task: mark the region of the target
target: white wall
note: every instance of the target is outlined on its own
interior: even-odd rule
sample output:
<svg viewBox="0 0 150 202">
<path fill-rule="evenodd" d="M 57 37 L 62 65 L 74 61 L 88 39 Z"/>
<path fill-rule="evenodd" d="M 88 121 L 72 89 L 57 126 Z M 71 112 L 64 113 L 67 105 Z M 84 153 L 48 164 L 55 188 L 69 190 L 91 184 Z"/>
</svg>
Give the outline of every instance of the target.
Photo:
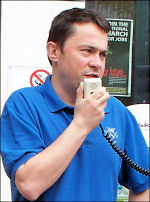
<svg viewBox="0 0 150 202">
<path fill-rule="evenodd" d="M 1 40 L 1 110 L 8 96 L 8 87 L 9 83 L 8 78 L 8 67 L 11 66 L 24 66 L 22 67 L 41 66 L 46 67 L 50 66 L 47 58 L 46 49 L 46 43 L 51 22 L 54 16 L 63 10 L 74 7 L 85 7 L 85 2 L 76 1 L 78 2 L 70 1 L 10 1 L 2 1 L 2 21 L 1 29 L 2 27 Z M 4 171 L 3 166 L 1 166 L 1 201 L 11 201 L 9 184 L 9 180 Z M 17 82 L 16 78 L 14 78 L 14 82 Z"/>
</svg>

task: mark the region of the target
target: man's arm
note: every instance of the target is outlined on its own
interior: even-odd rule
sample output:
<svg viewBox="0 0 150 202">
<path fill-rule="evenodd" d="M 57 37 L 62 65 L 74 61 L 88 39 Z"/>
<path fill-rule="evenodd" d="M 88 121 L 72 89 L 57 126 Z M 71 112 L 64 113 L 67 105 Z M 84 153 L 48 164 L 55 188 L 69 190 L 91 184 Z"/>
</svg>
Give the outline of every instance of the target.
<svg viewBox="0 0 150 202">
<path fill-rule="evenodd" d="M 104 117 L 104 109 L 106 105 L 106 101 L 110 97 L 104 88 L 101 89 L 101 92 L 93 93 L 89 99 L 83 99 L 83 86 L 80 86 L 77 92 L 77 96 L 76 100 L 75 107 L 74 119 L 65 131 L 49 146 L 41 152 L 30 159 L 26 163 L 19 167 L 16 173 L 15 178 L 15 183 L 21 195 L 30 200 L 35 200 L 44 192 L 48 189 L 56 182 L 66 169 L 74 156 L 80 147 L 86 137 L 90 131 L 94 129 Z"/>
<path fill-rule="evenodd" d="M 143 192 L 139 193 L 138 194 L 131 191 L 129 191 L 129 202 L 133 201 L 132 202 L 138 201 L 143 202 L 149 202 L 150 200 L 150 189 L 149 188 Z"/>
</svg>

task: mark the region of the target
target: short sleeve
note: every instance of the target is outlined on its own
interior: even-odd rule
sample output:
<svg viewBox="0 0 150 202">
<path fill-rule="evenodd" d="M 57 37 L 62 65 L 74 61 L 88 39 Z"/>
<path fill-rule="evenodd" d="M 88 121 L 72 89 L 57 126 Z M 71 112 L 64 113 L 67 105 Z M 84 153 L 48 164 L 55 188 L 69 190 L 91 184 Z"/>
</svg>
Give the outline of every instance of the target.
<svg viewBox="0 0 150 202">
<path fill-rule="evenodd" d="M 38 126 L 34 117 L 34 115 L 31 109 L 31 106 L 29 106 L 24 97 L 21 93 L 17 92 L 15 92 L 10 96 L 5 105 L 2 113 L 1 120 L 1 148 L 2 158 L 4 166 L 4 168 L 9 178 L 13 180 L 17 169 L 28 160 L 35 155 L 42 151 L 45 147 L 39 132 Z"/>
<path fill-rule="evenodd" d="M 127 109 L 127 115 L 124 121 L 125 121 L 126 125 L 126 132 L 125 137 L 126 135 L 125 147 L 125 151 L 130 158 L 138 165 L 148 170 L 150 169 L 149 166 L 149 151 L 143 135 L 135 118 Z M 123 162 L 121 170 L 119 176 L 119 183 L 124 186 L 136 193 L 139 193 L 145 190 L 149 187 L 149 176 L 142 175 L 142 174 L 136 171 L 127 164 Z"/>
</svg>

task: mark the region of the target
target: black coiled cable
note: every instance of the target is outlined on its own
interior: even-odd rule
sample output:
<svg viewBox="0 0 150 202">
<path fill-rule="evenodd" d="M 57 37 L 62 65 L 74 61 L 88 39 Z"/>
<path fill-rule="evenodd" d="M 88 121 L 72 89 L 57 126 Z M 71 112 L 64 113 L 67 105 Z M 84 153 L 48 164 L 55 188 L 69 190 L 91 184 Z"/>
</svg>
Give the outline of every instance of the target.
<svg viewBox="0 0 150 202">
<path fill-rule="evenodd" d="M 111 136 L 110 137 L 109 133 L 106 133 L 105 135 L 103 128 L 101 124 L 100 123 L 100 127 L 102 132 L 103 137 L 105 137 L 105 138 L 109 143 L 110 145 L 116 153 L 120 156 L 122 160 L 126 162 L 127 164 L 140 173 L 146 176 L 149 176 L 150 178 L 150 171 L 147 170 L 141 167 L 132 161 L 128 155 L 120 149 L 115 140 L 113 140 Z"/>
</svg>

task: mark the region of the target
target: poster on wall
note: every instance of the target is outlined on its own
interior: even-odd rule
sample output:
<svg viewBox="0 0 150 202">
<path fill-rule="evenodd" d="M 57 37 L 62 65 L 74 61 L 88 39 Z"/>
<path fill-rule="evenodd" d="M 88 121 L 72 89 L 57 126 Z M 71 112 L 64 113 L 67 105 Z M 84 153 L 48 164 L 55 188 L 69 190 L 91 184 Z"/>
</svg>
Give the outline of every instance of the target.
<svg viewBox="0 0 150 202">
<path fill-rule="evenodd" d="M 133 30 L 133 20 L 127 19 L 111 19 L 107 18 L 110 24 L 112 29 L 108 34 L 108 42 L 109 40 L 108 49 L 108 53 L 106 61 L 106 66 L 103 78 L 103 84 L 112 95 L 117 96 L 121 96 L 130 97 L 131 95 L 131 76 L 132 56 L 132 50 Z"/>
</svg>

